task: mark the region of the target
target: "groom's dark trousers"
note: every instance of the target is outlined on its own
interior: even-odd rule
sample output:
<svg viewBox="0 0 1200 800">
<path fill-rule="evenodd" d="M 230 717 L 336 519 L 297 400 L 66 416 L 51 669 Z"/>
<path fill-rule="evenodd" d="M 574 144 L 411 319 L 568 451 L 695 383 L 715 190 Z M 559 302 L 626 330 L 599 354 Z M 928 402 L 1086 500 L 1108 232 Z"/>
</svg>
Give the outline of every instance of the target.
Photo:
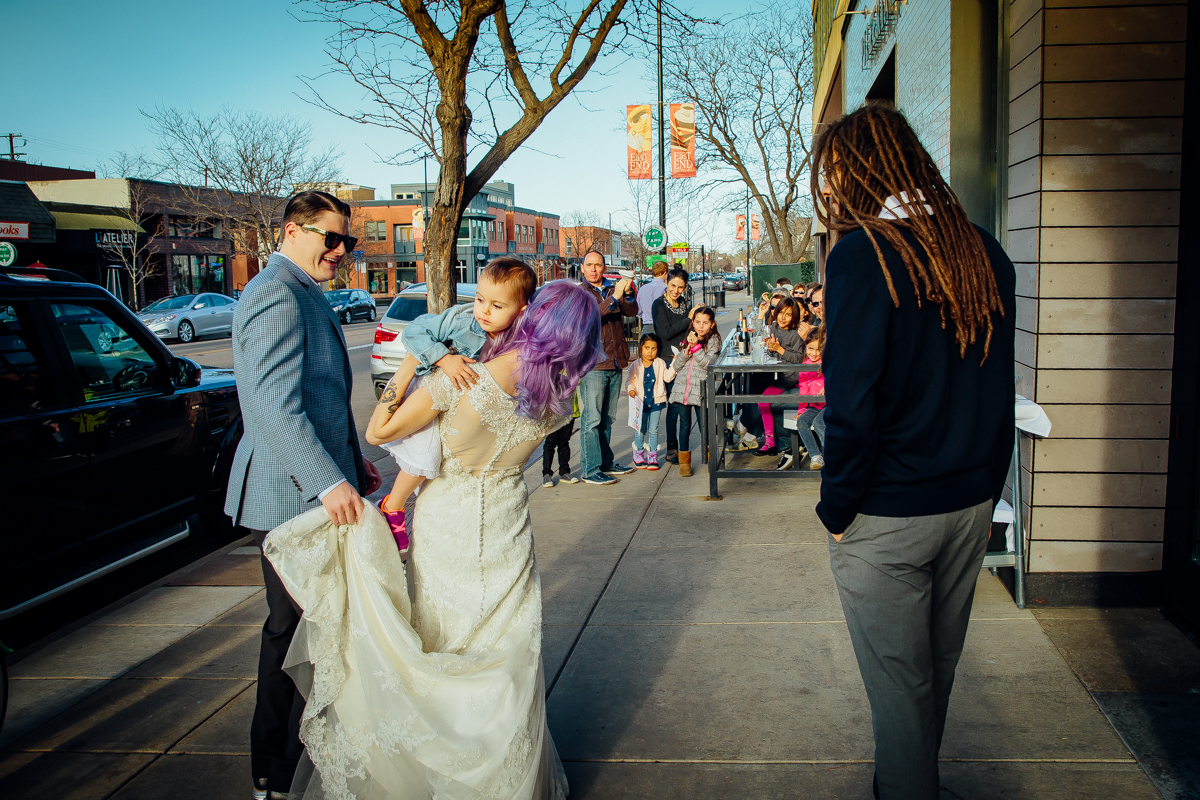
<svg viewBox="0 0 1200 800">
<path fill-rule="evenodd" d="M 268 786 L 289 787 L 303 749 L 299 737 L 299 725 L 306 702 L 291 679 L 282 669 L 285 658 L 302 613 L 286 590 L 266 555 L 260 555 L 264 578 L 269 614 L 263 627 L 260 651 L 256 704 L 251 730 L 252 775 L 268 778 Z M 256 541 L 261 545 L 268 531 L 253 531 Z"/>
<path fill-rule="evenodd" d="M 280 253 L 274 253 L 263 270 L 248 283 L 234 316 L 233 359 L 245 429 L 232 465 L 225 510 L 235 523 L 255 531 L 260 545 L 267 532 L 321 503 L 319 495 L 346 480 L 361 492 L 365 484 L 365 474 L 351 407 L 352 375 L 340 324 L 319 287 L 303 270 Z M 301 615 L 268 560 L 262 559 L 269 615 L 263 629 L 256 708 L 251 732 L 252 779 L 266 779 L 270 792 L 288 793 L 302 748 L 297 734 L 304 701 L 282 666 Z"/>
</svg>

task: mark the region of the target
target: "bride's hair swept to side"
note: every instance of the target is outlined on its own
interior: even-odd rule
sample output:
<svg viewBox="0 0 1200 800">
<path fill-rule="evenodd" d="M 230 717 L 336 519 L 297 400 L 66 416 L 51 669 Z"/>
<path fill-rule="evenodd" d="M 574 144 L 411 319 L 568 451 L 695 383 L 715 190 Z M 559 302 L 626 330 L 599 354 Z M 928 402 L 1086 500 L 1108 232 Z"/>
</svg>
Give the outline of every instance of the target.
<svg viewBox="0 0 1200 800">
<path fill-rule="evenodd" d="M 534 294 L 516 327 L 516 333 L 504 347 L 489 354 L 492 359 L 512 350 L 519 350 L 520 362 L 517 380 L 517 414 L 527 419 L 540 420 L 549 412 L 564 416 L 571 415 L 573 394 L 581 378 L 605 357 L 601 338 L 600 318 L 595 295 L 577 281 L 562 279 L 547 283 Z"/>
</svg>

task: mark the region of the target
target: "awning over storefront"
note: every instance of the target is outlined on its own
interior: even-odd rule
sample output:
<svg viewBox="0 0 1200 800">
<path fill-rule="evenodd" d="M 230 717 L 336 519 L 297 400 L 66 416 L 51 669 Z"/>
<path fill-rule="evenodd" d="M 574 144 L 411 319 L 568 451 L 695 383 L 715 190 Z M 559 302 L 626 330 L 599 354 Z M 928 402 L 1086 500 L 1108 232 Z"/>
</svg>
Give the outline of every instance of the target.
<svg viewBox="0 0 1200 800">
<path fill-rule="evenodd" d="M 126 217 L 116 214 L 105 214 L 58 211 L 52 209 L 51 213 L 55 218 L 58 230 L 122 230 L 135 231 L 140 233 L 144 231 L 140 226 Z"/>
</svg>

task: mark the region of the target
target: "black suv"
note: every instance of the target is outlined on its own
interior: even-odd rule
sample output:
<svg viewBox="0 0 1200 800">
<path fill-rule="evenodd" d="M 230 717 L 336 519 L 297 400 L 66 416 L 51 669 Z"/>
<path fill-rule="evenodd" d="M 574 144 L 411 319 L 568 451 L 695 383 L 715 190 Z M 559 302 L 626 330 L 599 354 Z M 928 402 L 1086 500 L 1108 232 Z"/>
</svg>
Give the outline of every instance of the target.
<svg viewBox="0 0 1200 800">
<path fill-rule="evenodd" d="M 232 458 L 243 426 L 232 370 L 201 369 L 195 362 L 175 356 L 120 302 L 98 285 L 75 283 L 70 272 L 0 269 L 0 504 L 5 521 L 0 526 L 0 621 L 187 537 L 189 515 L 197 510 L 207 526 L 227 532 L 231 521 L 221 511 Z"/>
<path fill-rule="evenodd" d="M 337 316 L 343 323 L 348 325 L 355 319 L 366 319 L 373 322 L 377 316 L 377 309 L 375 300 L 365 291 L 357 289 L 340 289 L 325 292 L 325 296 Z"/>
</svg>

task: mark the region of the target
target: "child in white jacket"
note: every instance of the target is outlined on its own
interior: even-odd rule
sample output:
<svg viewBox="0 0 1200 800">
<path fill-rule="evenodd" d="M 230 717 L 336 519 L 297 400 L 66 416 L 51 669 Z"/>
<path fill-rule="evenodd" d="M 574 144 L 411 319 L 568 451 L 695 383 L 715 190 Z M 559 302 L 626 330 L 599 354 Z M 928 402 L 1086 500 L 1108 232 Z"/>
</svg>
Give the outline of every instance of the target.
<svg viewBox="0 0 1200 800">
<path fill-rule="evenodd" d="M 642 409 L 640 424 L 633 442 L 633 462 L 636 469 L 659 470 L 658 453 L 658 431 L 660 415 L 667 404 L 666 379 L 667 365 L 658 355 L 663 343 L 655 333 L 645 333 L 639 343 L 640 358 L 629 366 L 627 387 L 629 398 L 641 401 Z"/>
</svg>

